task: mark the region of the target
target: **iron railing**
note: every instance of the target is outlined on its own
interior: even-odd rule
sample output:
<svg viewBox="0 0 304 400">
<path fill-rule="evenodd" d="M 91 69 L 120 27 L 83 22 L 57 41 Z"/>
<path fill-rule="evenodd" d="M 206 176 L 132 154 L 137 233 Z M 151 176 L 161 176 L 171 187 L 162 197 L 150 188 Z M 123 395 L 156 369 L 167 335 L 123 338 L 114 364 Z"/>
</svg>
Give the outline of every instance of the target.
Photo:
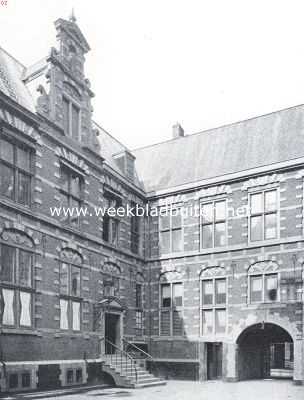
<svg viewBox="0 0 304 400">
<path fill-rule="evenodd" d="M 154 372 L 155 371 L 157 370 L 155 361 L 151 355 L 143 350 L 139 347 L 123 338 L 123 342 L 125 347 L 125 351 L 129 354 L 131 353 L 130 348 L 134 349 L 137 352 L 139 352 L 144 355 L 144 359 L 148 360 L 149 362 L 149 372 L 151 373 L 154 368 Z M 133 358 L 133 357 L 135 358 L 134 356 L 130 356 Z"/>
<path fill-rule="evenodd" d="M 105 356 L 110 362 L 121 374 L 134 379 L 137 384 L 138 381 L 138 375 L 135 361 L 128 353 L 111 342 L 105 338 Z"/>
</svg>

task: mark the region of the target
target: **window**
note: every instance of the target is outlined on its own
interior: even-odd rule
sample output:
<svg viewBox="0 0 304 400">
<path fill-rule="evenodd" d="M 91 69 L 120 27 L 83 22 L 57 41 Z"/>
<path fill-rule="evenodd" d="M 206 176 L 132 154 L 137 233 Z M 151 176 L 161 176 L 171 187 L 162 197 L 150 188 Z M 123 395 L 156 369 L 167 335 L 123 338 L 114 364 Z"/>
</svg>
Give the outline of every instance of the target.
<svg viewBox="0 0 304 400">
<path fill-rule="evenodd" d="M 160 289 L 161 293 L 160 294 L 160 334 L 167 336 L 183 336 L 183 317 L 182 313 L 183 303 L 183 285 L 180 281 L 176 283 L 165 283 L 161 284 Z"/>
<path fill-rule="evenodd" d="M 215 201 L 206 203 L 201 205 L 201 219 L 202 223 L 201 230 L 201 247 L 205 249 L 209 248 L 227 246 L 226 217 L 226 200 Z"/>
<path fill-rule="evenodd" d="M 201 302 L 202 324 L 202 335 L 223 334 L 226 332 L 226 309 L 227 297 L 226 278 L 214 278 L 210 279 L 205 279 L 201 281 Z"/>
<path fill-rule="evenodd" d="M 66 372 L 66 380 L 67 384 L 71 384 L 74 383 L 74 371 L 72 369 L 68 369 Z"/>
<path fill-rule="evenodd" d="M 160 237 L 160 247 L 163 254 L 178 252 L 183 251 L 182 222 L 182 216 L 180 208 L 171 208 L 169 209 L 162 209 L 160 213 L 159 225 Z"/>
<path fill-rule="evenodd" d="M 259 274 L 257 275 L 253 275 L 249 276 L 250 303 L 273 302 L 278 301 L 278 274 Z"/>
<path fill-rule="evenodd" d="M 21 384 L 23 388 L 30 388 L 31 384 L 31 378 L 30 373 L 26 372 L 25 372 L 21 374 Z"/>
<path fill-rule="evenodd" d="M 32 316 L 33 286 L 32 281 L 33 259 L 33 254 L 22 249 L 9 246 L 2 244 L 0 247 L 0 298 L 0 312 L 1 322 L 4 326 L 28 328 L 32 327 Z"/>
<path fill-rule="evenodd" d="M 19 390 L 25 390 L 30 388 L 31 386 L 31 373 L 28 371 L 19 371 L 15 372 L 9 372 L 8 375 L 8 387 L 9 391 L 18 389 Z"/>
<path fill-rule="evenodd" d="M 131 251 L 136 254 L 140 253 L 139 252 L 140 240 L 140 217 L 137 215 L 132 215 L 131 218 Z M 131 205 L 132 208 L 136 209 L 136 205 L 137 204 L 133 203 Z"/>
<path fill-rule="evenodd" d="M 141 336 L 143 332 L 143 308 L 142 295 L 143 297 L 142 288 L 142 284 L 138 283 L 136 283 L 135 292 L 135 300 L 136 304 L 135 305 L 136 309 L 135 314 L 136 319 L 135 330 L 136 335 L 140 335 Z"/>
<path fill-rule="evenodd" d="M 31 200 L 31 182 L 33 174 L 32 159 L 32 152 L 26 147 L 20 146 L 12 143 L 3 138 L 0 138 L 0 194 L 5 197 L 26 206 L 30 206 Z"/>
<path fill-rule="evenodd" d="M 82 369 L 76 369 L 76 383 L 82 383 L 83 379 L 82 373 Z"/>
<path fill-rule="evenodd" d="M 278 236 L 278 208 L 277 189 L 256 193 L 250 194 L 250 241 L 258 241 L 272 239 L 276 239 Z"/>
<path fill-rule="evenodd" d="M 105 275 L 103 280 L 104 294 L 105 297 L 118 297 L 119 295 L 119 278 L 114 276 L 109 275 Z"/>
<path fill-rule="evenodd" d="M 79 218 L 78 213 L 80 208 L 82 204 L 82 196 L 83 180 L 82 176 L 78 174 L 71 169 L 63 165 L 61 167 L 61 191 L 60 195 L 61 199 L 61 206 L 70 211 L 63 217 L 63 221 L 69 223 L 75 227 L 79 227 Z"/>
<path fill-rule="evenodd" d="M 81 267 L 70 264 L 64 263 L 60 263 L 59 280 L 60 302 L 60 329 L 65 330 L 71 329 L 74 331 L 79 331 L 81 328 L 81 322 L 80 318 L 81 312 Z"/>
<path fill-rule="evenodd" d="M 121 200 L 119 197 L 112 194 L 108 192 L 104 192 L 104 204 L 105 213 L 103 217 L 103 240 L 113 245 L 117 245 L 118 241 L 119 219 L 117 218 L 116 211 L 121 205 Z"/>
<path fill-rule="evenodd" d="M 136 325 L 135 323 L 136 329 L 136 335 L 138 336 L 142 336 L 143 332 L 143 311 L 141 310 L 137 310 L 136 313 L 135 318 L 136 316 Z"/>
<path fill-rule="evenodd" d="M 69 100 L 65 97 L 63 97 L 63 125 L 65 134 L 72 137 L 74 139 L 78 141 L 80 136 L 80 108 L 75 104 Z"/>
<path fill-rule="evenodd" d="M 14 389 L 18 387 L 18 374 L 16 373 L 13 373 L 9 374 L 9 387 L 10 389 Z"/>
<path fill-rule="evenodd" d="M 136 308 L 142 308 L 142 284 L 137 283 L 136 286 Z"/>
<path fill-rule="evenodd" d="M 74 369 L 70 368 L 66 370 L 66 384 L 69 385 L 75 385 L 83 383 L 83 372 L 81 368 Z"/>
</svg>

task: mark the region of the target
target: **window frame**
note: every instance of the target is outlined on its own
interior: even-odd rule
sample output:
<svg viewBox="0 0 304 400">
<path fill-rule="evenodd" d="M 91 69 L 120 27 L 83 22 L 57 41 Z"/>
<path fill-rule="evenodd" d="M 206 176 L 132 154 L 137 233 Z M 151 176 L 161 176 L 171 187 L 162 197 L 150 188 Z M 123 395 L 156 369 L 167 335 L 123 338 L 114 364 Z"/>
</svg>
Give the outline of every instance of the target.
<svg viewBox="0 0 304 400">
<path fill-rule="evenodd" d="M 67 208 L 75 208 L 74 202 L 78 203 L 78 207 L 81 208 L 83 204 L 84 200 L 84 178 L 83 174 L 61 161 L 60 166 L 60 194 L 67 198 Z M 69 224 L 71 227 L 80 229 L 80 217 L 78 216 L 73 218 L 69 215 L 64 217 L 66 218 L 60 221 L 65 224 Z M 72 180 L 73 174 L 79 178 L 79 196 L 75 195 L 72 190 Z M 63 187 L 62 176 L 63 176 L 62 172 L 66 174 L 67 178 L 68 189 L 67 190 Z M 77 219 L 77 223 L 75 225 L 72 221 Z M 61 206 L 64 207 L 66 206 Z"/>
<path fill-rule="evenodd" d="M 159 285 L 159 336 L 166 337 L 181 337 L 185 336 L 183 319 L 184 309 L 184 282 L 179 280 L 175 281 L 169 282 L 160 282 Z M 169 311 L 170 323 L 170 334 L 168 335 L 162 333 L 162 313 L 165 311 Z M 174 334 L 174 312 L 181 312 L 182 335 L 178 335 Z M 176 306 L 173 301 L 174 297 L 174 285 L 181 285 L 182 291 L 182 306 Z M 170 306 L 166 307 L 163 306 L 162 288 L 165 284 L 170 286 Z"/>
<path fill-rule="evenodd" d="M 120 278 L 116 275 L 107 273 L 103 273 L 103 293 L 104 297 L 119 297 L 120 285 Z M 109 289 L 110 293 L 106 293 L 106 292 L 105 288 L 109 288 L 107 290 Z"/>
<path fill-rule="evenodd" d="M 184 242 L 184 221 L 182 209 L 183 209 L 183 205 L 176 204 L 169 206 L 163 206 L 159 208 L 158 227 L 158 233 L 159 247 L 161 250 L 161 254 L 164 255 L 179 253 L 183 252 L 185 247 Z M 161 237 L 163 232 L 169 232 L 169 238 L 170 248 L 168 252 L 163 252 L 161 244 L 162 242 Z M 173 250 L 173 232 L 180 231 L 181 235 L 181 250 Z M 172 212 L 177 209 L 180 214 L 180 219 L 181 223 L 179 228 L 173 228 L 172 219 Z M 161 223 L 162 213 L 166 210 L 166 216 L 169 217 L 169 228 L 161 229 Z"/>
<path fill-rule="evenodd" d="M 34 160 L 35 149 L 30 145 L 12 137 L 0 131 L 0 141 L 2 140 L 10 144 L 13 148 L 13 161 L 8 161 L 0 157 L 0 168 L 3 164 L 6 168 L 10 168 L 13 172 L 13 196 L 11 197 L 5 195 L 0 192 L 0 196 L 19 205 L 29 208 L 33 207 L 32 206 L 33 190 L 33 179 L 35 175 Z M 29 191 L 28 196 L 27 203 L 24 203 L 19 200 L 20 190 L 20 174 L 25 175 L 29 179 L 28 188 Z M 24 169 L 23 167 L 18 165 L 18 148 L 28 153 L 29 161 L 29 166 L 28 170 Z"/>
<path fill-rule="evenodd" d="M 267 272 L 260 272 L 252 273 L 248 274 L 248 283 L 247 281 L 248 289 L 247 297 L 248 299 L 248 304 L 254 305 L 261 304 L 274 304 L 279 303 L 281 302 L 280 279 L 280 273 L 278 272 L 271 271 Z M 277 296 L 276 300 L 266 300 L 265 295 L 265 284 L 267 277 L 272 275 L 277 277 Z M 252 301 L 251 297 L 251 278 L 253 278 L 254 277 L 261 277 L 262 279 L 262 287 L 261 294 L 262 292 L 262 297 L 261 301 Z"/>
<path fill-rule="evenodd" d="M 69 96 L 63 93 L 62 98 L 62 104 L 67 103 L 68 105 L 67 109 L 68 109 L 67 119 L 68 131 L 66 131 L 65 122 L 66 122 L 65 117 L 64 105 L 63 108 L 63 128 L 65 135 L 75 140 L 75 136 L 73 134 L 73 108 L 78 110 L 78 131 L 76 136 L 76 140 L 80 142 L 81 134 L 81 107 L 79 103 L 78 103 L 73 99 Z"/>
<path fill-rule="evenodd" d="M 200 322 L 201 320 L 200 327 L 200 336 L 222 336 L 227 334 L 228 322 L 228 276 L 207 276 L 200 278 Z M 204 305 L 203 300 L 203 282 L 212 282 L 212 303 Z M 216 287 L 218 281 L 225 281 L 225 296 L 226 300 L 225 303 L 217 303 L 216 301 L 217 291 Z M 212 312 L 212 333 L 204 333 L 203 320 L 203 313 L 206 311 Z M 225 311 L 225 328 L 224 332 L 217 332 L 216 327 L 216 315 L 217 311 Z"/>
<path fill-rule="evenodd" d="M 136 282 L 135 285 L 135 335 L 138 336 L 142 336 L 143 334 L 144 326 L 144 322 L 143 301 L 143 288 L 144 284 L 140 282 Z M 140 293 L 138 293 L 138 288 L 140 288 Z M 140 314 L 140 319 L 139 317 Z"/>
<path fill-rule="evenodd" d="M 116 213 L 116 216 L 111 216 L 105 211 L 103 218 L 102 225 L 103 223 L 102 237 L 103 241 L 109 245 L 116 247 L 119 245 L 120 229 L 120 218 L 118 218 Z M 103 194 L 103 196 L 107 201 L 114 202 L 115 200 L 116 204 L 117 205 L 113 206 L 111 205 L 104 210 L 106 210 L 112 207 L 117 209 L 122 206 L 122 199 L 117 193 L 117 195 L 107 190 L 105 190 Z M 105 224 L 105 218 L 107 218 L 108 222 L 108 230 L 107 237 L 108 235 L 108 240 L 105 239 L 105 234 L 104 230 Z M 116 227 L 116 229 L 115 238 L 113 235 L 113 225 L 117 226 Z M 113 238 L 115 239 L 113 242 Z"/>
<path fill-rule="evenodd" d="M 135 254 L 139 254 L 142 252 L 140 251 L 141 245 L 141 219 L 142 218 L 137 215 L 131 215 L 130 222 L 130 248 L 132 253 Z M 137 203 L 133 202 L 131 202 L 131 207 L 137 208 L 136 207 Z"/>
<path fill-rule="evenodd" d="M 207 251 L 211 249 L 220 248 L 224 248 L 228 246 L 228 224 L 227 201 L 227 197 L 219 197 L 214 199 L 208 198 L 210 199 L 200 199 L 200 215 L 199 220 L 200 228 L 199 233 L 200 231 L 200 250 Z M 225 224 L 225 244 L 221 246 L 215 246 L 215 234 L 216 230 L 215 229 L 217 224 Z M 203 226 L 212 226 L 212 247 L 203 247 Z M 208 205 L 212 203 L 212 222 L 204 222 L 203 212 L 202 211 L 204 206 Z M 225 214 L 226 212 L 225 218 L 216 220 L 216 203 L 220 203 L 225 202 Z"/>
<path fill-rule="evenodd" d="M 275 186 L 263 189 L 256 189 L 248 191 L 248 203 L 249 207 L 248 226 L 248 240 L 250 244 L 252 243 L 257 244 L 265 241 L 280 240 L 280 193 L 279 186 Z M 276 215 L 276 238 L 266 238 L 265 221 L 267 215 Z M 252 225 L 251 220 L 255 217 L 261 217 L 262 221 L 262 238 L 257 240 L 252 240 Z M 265 194 L 269 192 L 276 192 L 276 206 L 275 210 L 265 211 Z M 263 208 L 261 212 L 252 213 L 252 208 L 251 206 L 252 202 L 251 197 L 258 194 L 262 194 L 262 206 Z"/>
<path fill-rule="evenodd" d="M 82 295 L 83 289 L 83 275 L 82 266 L 61 260 L 59 263 L 59 314 L 59 329 L 62 331 L 69 332 L 67 331 L 80 332 L 82 329 L 82 313 L 83 299 Z M 73 267 L 79 269 L 79 295 L 74 295 L 72 292 L 72 271 Z M 68 289 L 67 293 L 61 293 L 61 269 L 64 264 L 68 266 L 68 274 L 67 285 Z M 62 328 L 62 318 L 61 311 L 62 313 L 60 301 L 67 301 L 67 328 Z M 79 329 L 74 329 L 74 311 L 73 307 L 74 303 L 79 303 Z"/>
<path fill-rule="evenodd" d="M 5 328 L 12 329 L 32 330 L 34 327 L 34 293 L 35 295 L 34 279 L 35 252 L 30 249 L 12 244 L 9 244 L 0 240 L 0 260 L 1 260 L 3 248 L 4 246 L 14 250 L 14 261 L 12 281 L 0 281 L 0 300 L 1 304 L 0 325 Z M 13 291 L 13 304 L 12 302 L 14 323 L 12 324 L 7 324 L 3 323 L 4 303 L 3 290 Z M 30 285 L 24 285 L 20 283 L 20 267 L 21 263 L 20 258 L 21 252 L 30 254 Z M 21 324 L 22 309 L 21 294 L 26 293 L 30 296 L 30 300 L 29 304 L 30 308 L 30 325 L 25 325 Z"/>
</svg>

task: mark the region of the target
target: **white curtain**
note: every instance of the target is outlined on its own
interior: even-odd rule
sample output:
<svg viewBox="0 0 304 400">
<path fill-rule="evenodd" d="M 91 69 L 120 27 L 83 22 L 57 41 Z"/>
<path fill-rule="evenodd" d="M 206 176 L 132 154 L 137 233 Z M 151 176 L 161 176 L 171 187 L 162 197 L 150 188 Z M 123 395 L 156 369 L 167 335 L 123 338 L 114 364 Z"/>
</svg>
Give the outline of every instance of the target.
<svg viewBox="0 0 304 400">
<path fill-rule="evenodd" d="M 24 326 L 29 327 L 31 326 L 31 294 L 27 292 L 20 292 L 20 303 L 21 307 L 20 320 L 20 326 Z"/>
<path fill-rule="evenodd" d="M 3 319 L 3 325 L 15 325 L 14 304 L 14 292 L 13 290 L 3 289 L 2 292 L 4 305 L 3 316 L 2 321 Z"/>
</svg>

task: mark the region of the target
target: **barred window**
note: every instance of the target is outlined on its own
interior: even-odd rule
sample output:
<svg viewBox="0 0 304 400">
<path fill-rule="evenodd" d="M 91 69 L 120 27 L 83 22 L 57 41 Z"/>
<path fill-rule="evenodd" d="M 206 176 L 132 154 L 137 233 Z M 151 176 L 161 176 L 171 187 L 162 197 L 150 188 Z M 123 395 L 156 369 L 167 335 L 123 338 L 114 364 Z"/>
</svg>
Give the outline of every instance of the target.
<svg viewBox="0 0 304 400">
<path fill-rule="evenodd" d="M 183 325 L 183 282 L 176 282 L 174 283 L 164 283 L 160 285 L 160 289 L 161 293 L 160 298 L 161 303 L 160 306 L 160 334 L 166 336 L 181 336 L 184 334 Z"/>
<path fill-rule="evenodd" d="M 136 283 L 135 290 L 135 305 L 136 309 L 135 314 L 136 321 L 135 328 L 135 334 L 138 336 L 142 336 L 143 332 L 144 325 L 143 322 L 143 284 L 141 283 Z"/>
</svg>

